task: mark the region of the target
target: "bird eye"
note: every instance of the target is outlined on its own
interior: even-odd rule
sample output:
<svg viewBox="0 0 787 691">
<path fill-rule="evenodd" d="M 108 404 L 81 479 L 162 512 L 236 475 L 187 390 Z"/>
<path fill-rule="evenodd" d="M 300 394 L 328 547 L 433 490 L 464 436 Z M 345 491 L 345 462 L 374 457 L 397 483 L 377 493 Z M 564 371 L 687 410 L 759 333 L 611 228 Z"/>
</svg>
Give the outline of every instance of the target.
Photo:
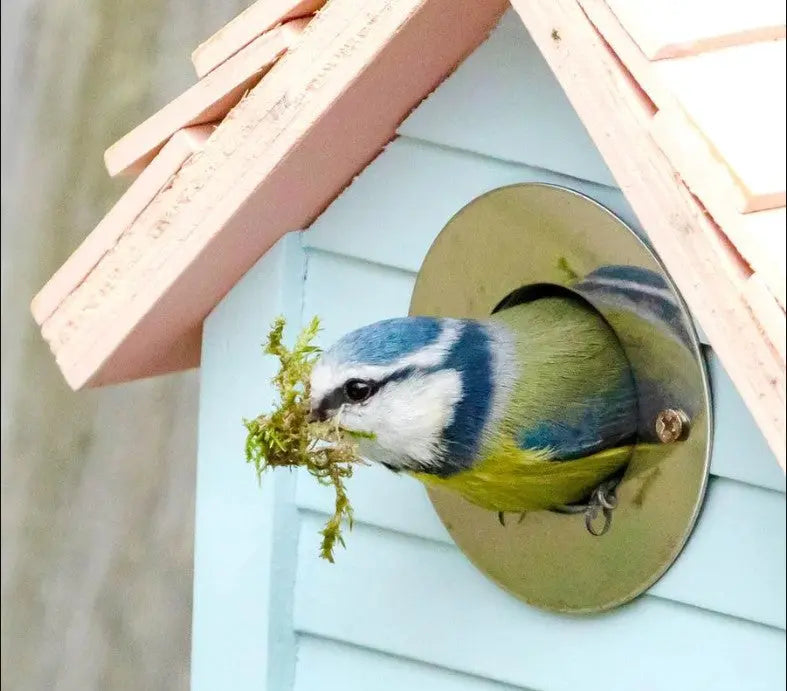
<svg viewBox="0 0 787 691">
<path fill-rule="evenodd" d="M 346 382 L 344 386 L 344 392 L 347 398 L 348 399 L 353 402 L 361 402 L 369 398 L 373 392 L 373 387 L 369 382 L 358 379 L 351 379 Z"/>
</svg>

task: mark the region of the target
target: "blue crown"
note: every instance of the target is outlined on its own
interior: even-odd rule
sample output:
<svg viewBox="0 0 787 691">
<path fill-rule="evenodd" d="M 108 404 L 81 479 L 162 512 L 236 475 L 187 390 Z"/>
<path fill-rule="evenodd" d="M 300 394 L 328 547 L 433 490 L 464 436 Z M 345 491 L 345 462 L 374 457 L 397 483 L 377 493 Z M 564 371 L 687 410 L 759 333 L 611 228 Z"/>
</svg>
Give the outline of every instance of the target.
<svg viewBox="0 0 787 691">
<path fill-rule="evenodd" d="M 440 319 L 425 317 L 410 317 L 384 320 L 358 329 L 345 335 L 327 351 L 330 355 L 342 361 L 359 364 L 382 365 L 390 364 L 437 341 L 444 327 Z"/>
</svg>

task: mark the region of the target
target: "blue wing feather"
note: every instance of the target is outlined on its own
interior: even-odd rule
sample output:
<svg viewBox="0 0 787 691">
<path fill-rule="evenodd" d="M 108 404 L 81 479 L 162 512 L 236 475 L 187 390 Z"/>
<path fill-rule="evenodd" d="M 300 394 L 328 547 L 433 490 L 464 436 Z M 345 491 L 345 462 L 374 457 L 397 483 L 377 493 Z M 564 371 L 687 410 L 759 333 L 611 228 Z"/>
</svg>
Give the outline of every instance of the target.
<svg viewBox="0 0 787 691">
<path fill-rule="evenodd" d="M 559 420 L 546 420 L 526 429 L 522 429 L 517 438 L 518 446 L 523 449 L 549 449 L 553 460 L 569 460 L 579 458 L 632 441 L 636 427 L 637 398 L 633 386 L 625 381 L 616 391 L 592 397 L 568 407 L 563 411 Z"/>
</svg>

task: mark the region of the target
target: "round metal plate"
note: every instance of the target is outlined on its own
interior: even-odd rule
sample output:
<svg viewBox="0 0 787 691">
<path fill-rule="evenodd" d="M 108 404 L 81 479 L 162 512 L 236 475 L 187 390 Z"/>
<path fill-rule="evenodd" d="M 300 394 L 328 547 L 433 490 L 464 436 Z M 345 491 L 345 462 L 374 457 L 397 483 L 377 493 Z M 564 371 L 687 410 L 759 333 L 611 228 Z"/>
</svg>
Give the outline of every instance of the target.
<svg viewBox="0 0 787 691">
<path fill-rule="evenodd" d="M 521 184 L 493 190 L 467 205 L 450 220 L 430 249 L 418 275 L 410 306 L 411 315 L 486 318 L 511 291 L 533 284 L 555 284 L 576 291 L 595 305 L 616 331 L 632 365 L 640 398 L 640 439 L 617 492 L 618 502 L 609 532 L 598 538 L 587 533 L 583 517 L 544 511 L 508 516 L 504 527 L 496 514 L 472 505 L 455 492 L 428 489 L 434 507 L 456 543 L 482 572 L 518 598 L 543 609 L 574 613 L 589 613 L 609 609 L 631 600 L 655 583 L 676 559 L 694 526 L 705 491 L 710 456 L 711 414 L 707 376 L 694 327 L 685 306 L 659 260 L 625 224 L 599 204 L 571 190 L 540 184 Z M 689 438 L 672 444 L 657 444 L 655 415 L 664 408 L 683 409 L 690 419 Z M 632 301 L 619 288 L 638 284 Z"/>
</svg>

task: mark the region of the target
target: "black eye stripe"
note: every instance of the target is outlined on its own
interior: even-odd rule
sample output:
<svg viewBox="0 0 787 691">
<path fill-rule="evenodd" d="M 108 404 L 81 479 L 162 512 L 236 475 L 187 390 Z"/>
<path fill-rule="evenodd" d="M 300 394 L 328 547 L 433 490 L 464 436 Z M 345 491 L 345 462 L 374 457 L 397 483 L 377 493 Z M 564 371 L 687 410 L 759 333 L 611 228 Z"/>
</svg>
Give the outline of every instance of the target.
<svg viewBox="0 0 787 691">
<path fill-rule="evenodd" d="M 338 410 L 344 403 L 358 403 L 347 398 L 345 391 L 346 381 L 325 395 L 319 403 L 318 412 L 325 413 Z M 405 379 L 413 374 L 417 369 L 411 366 L 397 370 L 389 375 L 379 380 L 364 379 L 363 381 L 371 386 L 372 390 L 370 394 L 365 400 L 369 400 L 373 395 L 387 384 Z"/>
</svg>

